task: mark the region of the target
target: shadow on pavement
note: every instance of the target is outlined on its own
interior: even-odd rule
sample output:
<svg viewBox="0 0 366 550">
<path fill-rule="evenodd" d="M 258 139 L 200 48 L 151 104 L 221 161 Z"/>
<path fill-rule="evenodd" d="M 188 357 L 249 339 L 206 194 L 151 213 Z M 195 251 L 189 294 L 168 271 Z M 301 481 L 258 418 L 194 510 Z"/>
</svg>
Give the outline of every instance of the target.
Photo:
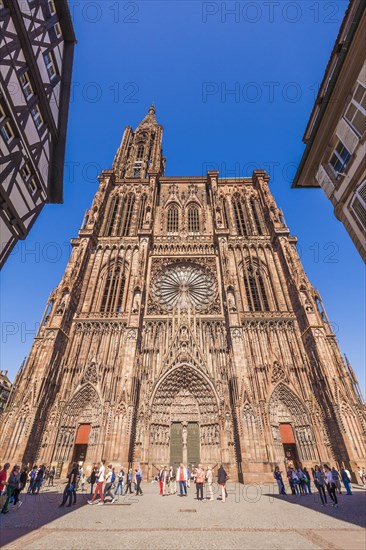
<svg viewBox="0 0 366 550">
<path fill-rule="evenodd" d="M 345 490 L 340 496 L 337 492 L 338 508 L 332 507 L 332 501 L 327 492 L 327 505 L 322 507 L 319 492 L 315 489 L 312 494 L 303 496 L 295 496 L 288 493 L 285 495 L 271 494 L 267 493 L 268 496 L 277 500 L 285 501 L 286 503 L 307 508 L 339 520 L 365 528 L 366 528 L 366 490 L 359 488 L 352 488 L 352 495 L 347 495 Z"/>
<path fill-rule="evenodd" d="M 87 500 L 91 497 L 90 493 L 81 493 L 77 492 L 77 501 L 75 505 L 59 507 L 63 496 L 64 484 L 49 490 L 46 488 L 36 495 L 21 493 L 20 498 L 22 505 L 18 509 L 11 504 L 9 506 L 9 513 L 5 515 L 0 514 L 0 546 L 2 547 L 7 544 L 11 543 L 23 536 L 28 534 L 61 517 L 69 514 L 87 503 Z"/>
</svg>

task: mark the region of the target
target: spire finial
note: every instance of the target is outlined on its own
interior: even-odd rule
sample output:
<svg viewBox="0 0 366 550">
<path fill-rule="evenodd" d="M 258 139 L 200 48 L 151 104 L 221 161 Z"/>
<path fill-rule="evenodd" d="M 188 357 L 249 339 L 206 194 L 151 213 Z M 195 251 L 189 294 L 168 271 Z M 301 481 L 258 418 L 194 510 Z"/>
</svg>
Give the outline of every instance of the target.
<svg viewBox="0 0 366 550">
<path fill-rule="evenodd" d="M 153 101 L 148 111 L 148 114 L 154 114 L 156 113 L 155 104 Z"/>
</svg>

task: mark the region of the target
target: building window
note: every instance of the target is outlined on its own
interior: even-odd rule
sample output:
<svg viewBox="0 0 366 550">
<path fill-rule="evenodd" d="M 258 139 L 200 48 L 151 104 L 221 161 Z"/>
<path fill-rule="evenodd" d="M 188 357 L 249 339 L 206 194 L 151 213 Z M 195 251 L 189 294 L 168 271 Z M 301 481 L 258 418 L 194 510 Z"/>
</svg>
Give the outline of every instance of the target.
<svg viewBox="0 0 366 550">
<path fill-rule="evenodd" d="M 23 92 L 26 99 L 27 99 L 33 95 L 33 90 L 30 81 L 28 72 L 27 71 L 22 74 L 19 77 Z"/>
<path fill-rule="evenodd" d="M 62 36 L 61 28 L 59 23 L 57 22 L 54 26 L 55 33 L 58 38 L 61 38 Z"/>
<path fill-rule="evenodd" d="M 133 211 L 135 199 L 134 195 L 130 193 L 127 197 L 122 206 L 121 211 L 118 230 L 117 231 L 117 235 L 122 236 L 128 236 L 130 232 Z"/>
<path fill-rule="evenodd" d="M 143 226 L 145 214 L 145 210 L 146 202 L 147 198 L 146 195 L 142 195 L 140 202 L 139 216 L 138 221 L 138 229 L 141 229 Z"/>
<path fill-rule="evenodd" d="M 109 210 L 109 215 L 107 219 L 106 230 L 105 229 L 106 236 L 112 236 L 113 232 L 114 225 L 118 209 L 119 203 L 119 197 L 117 196 L 113 196 Z"/>
<path fill-rule="evenodd" d="M 21 175 L 25 182 L 26 181 L 27 181 L 31 175 L 31 170 L 28 163 L 26 162 L 22 167 L 20 170 Z"/>
<path fill-rule="evenodd" d="M 48 0 L 48 4 L 50 12 L 51 16 L 52 15 L 56 14 L 56 9 L 55 5 L 54 0 Z"/>
<path fill-rule="evenodd" d="M 174 205 L 168 209 L 167 230 L 168 233 L 178 233 L 179 229 L 179 216 L 178 207 Z"/>
<path fill-rule="evenodd" d="M 238 235 L 243 236 L 248 236 L 248 234 L 242 201 L 239 196 L 234 196 L 233 201 L 233 206 L 237 231 Z"/>
<path fill-rule="evenodd" d="M 27 184 L 31 195 L 34 195 L 36 192 L 38 188 L 34 177 L 31 177 L 28 182 Z"/>
<path fill-rule="evenodd" d="M 56 65 L 54 59 L 53 53 L 51 51 L 49 52 L 44 54 L 44 60 L 48 75 L 51 81 L 57 76 Z"/>
<path fill-rule="evenodd" d="M 244 283 L 247 301 L 248 303 L 248 310 L 252 312 L 255 311 L 269 311 L 269 305 L 266 291 L 262 273 L 259 268 L 254 268 L 253 266 L 249 266 L 247 270 L 244 274 Z"/>
<path fill-rule="evenodd" d="M 9 122 L 10 121 L 6 121 L 1 127 L 1 133 L 5 142 L 8 143 L 13 139 L 14 135 L 12 128 Z"/>
<path fill-rule="evenodd" d="M 361 224 L 364 230 L 366 230 L 366 179 L 356 190 L 355 195 L 353 199 L 351 204 L 351 208 L 356 217 Z"/>
<path fill-rule="evenodd" d="M 122 312 L 124 291 L 125 287 L 125 275 L 120 265 L 114 268 L 110 269 L 107 275 L 104 286 L 100 310 L 103 312 Z"/>
<path fill-rule="evenodd" d="M 262 227 L 259 216 L 258 207 L 258 202 L 253 198 L 252 197 L 250 201 L 255 225 L 258 235 L 262 235 L 263 234 Z"/>
<path fill-rule="evenodd" d="M 38 105 L 35 105 L 31 110 L 31 114 L 35 124 L 38 130 L 42 125 L 43 123 L 43 119 Z"/>
<path fill-rule="evenodd" d="M 352 128 L 360 138 L 363 135 L 366 129 L 366 88 L 360 83 L 358 83 L 352 99 L 345 113 L 344 117 Z"/>
<path fill-rule="evenodd" d="M 135 178 L 139 178 L 141 175 L 141 167 L 134 167 L 133 173 L 133 177 Z"/>
<path fill-rule="evenodd" d="M 138 160 L 142 160 L 144 151 L 144 146 L 145 145 L 141 144 L 138 146 L 136 159 Z"/>
<path fill-rule="evenodd" d="M 338 176 L 342 175 L 351 157 L 351 154 L 340 140 L 339 140 L 337 145 L 330 159 L 330 164 Z"/>
<path fill-rule="evenodd" d="M 190 206 L 188 209 L 188 232 L 192 233 L 196 233 L 200 231 L 199 216 L 198 206 Z"/>
</svg>

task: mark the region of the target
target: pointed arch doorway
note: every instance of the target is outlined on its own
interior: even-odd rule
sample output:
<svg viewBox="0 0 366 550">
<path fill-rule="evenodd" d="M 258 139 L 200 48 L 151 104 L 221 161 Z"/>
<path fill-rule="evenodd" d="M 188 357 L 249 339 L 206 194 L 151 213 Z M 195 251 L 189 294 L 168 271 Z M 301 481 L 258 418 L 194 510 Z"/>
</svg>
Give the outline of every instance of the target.
<svg viewBox="0 0 366 550">
<path fill-rule="evenodd" d="M 152 396 L 149 435 L 149 463 L 156 465 L 167 464 L 177 467 L 181 462 L 191 467 L 200 463 L 211 464 L 218 464 L 221 460 L 221 448 L 218 398 L 212 384 L 200 370 L 190 364 L 182 364 L 165 373 L 158 382 Z"/>
</svg>

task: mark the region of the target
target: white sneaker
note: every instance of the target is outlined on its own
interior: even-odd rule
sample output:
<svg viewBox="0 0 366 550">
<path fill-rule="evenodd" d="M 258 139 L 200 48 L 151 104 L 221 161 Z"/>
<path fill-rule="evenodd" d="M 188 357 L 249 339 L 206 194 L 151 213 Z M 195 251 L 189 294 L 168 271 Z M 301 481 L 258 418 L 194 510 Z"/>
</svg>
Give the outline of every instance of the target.
<svg viewBox="0 0 366 550">
<path fill-rule="evenodd" d="M 113 498 L 111 502 L 111 504 L 115 502 L 117 499 L 115 498 Z"/>
<path fill-rule="evenodd" d="M 87 501 L 89 505 L 93 505 L 95 503 L 93 501 L 89 500 Z"/>
<path fill-rule="evenodd" d="M 97 505 L 104 505 L 104 502 L 100 501 L 100 503 L 99 501 Z"/>
<path fill-rule="evenodd" d="M 17 508 L 18 506 L 18 510 L 22 504 L 22 501 L 19 500 L 17 504 L 18 504 Z"/>
</svg>

